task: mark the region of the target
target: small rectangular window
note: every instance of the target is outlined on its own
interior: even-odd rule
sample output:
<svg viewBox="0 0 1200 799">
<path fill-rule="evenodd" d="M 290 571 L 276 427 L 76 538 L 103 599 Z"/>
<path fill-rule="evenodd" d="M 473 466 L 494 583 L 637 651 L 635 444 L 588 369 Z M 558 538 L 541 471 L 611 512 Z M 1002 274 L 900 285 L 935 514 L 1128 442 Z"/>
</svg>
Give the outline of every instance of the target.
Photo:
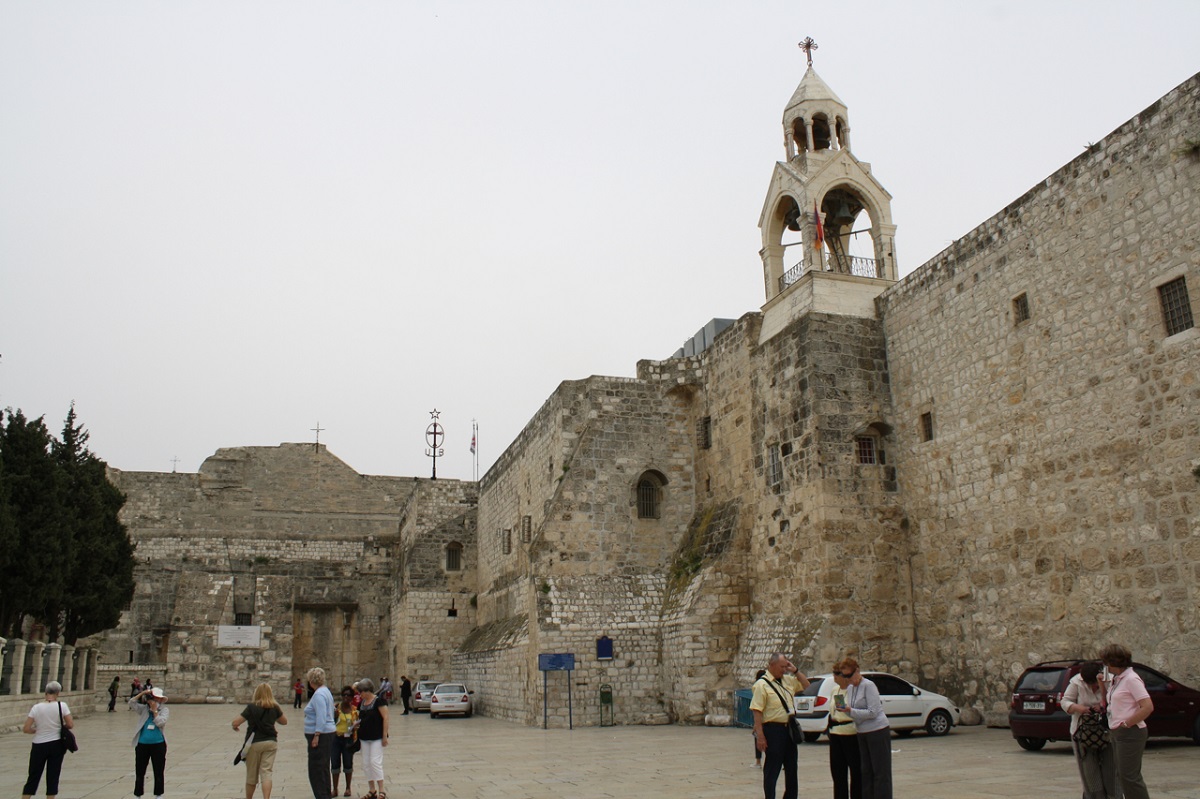
<svg viewBox="0 0 1200 799">
<path fill-rule="evenodd" d="M 1014 324 L 1020 324 L 1026 321 L 1030 318 L 1030 311 L 1028 298 L 1026 293 L 1023 293 L 1013 299 L 1013 306 Z"/>
<path fill-rule="evenodd" d="M 922 440 L 927 442 L 933 440 L 934 436 L 933 416 L 931 412 L 926 412 L 921 415 L 921 426 Z"/>
<path fill-rule="evenodd" d="M 861 436 L 856 438 L 856 450 L 857 462 L 860 464 L 874 464 L 878 463 L 875 438 L 870 436 Z"/>
<path fill-rule="evenodd" d="M 252 623 L 252 614 L 248 613 L 236 613 L 234 624 L 237 626 L 250 626 Z"/>
<path fill-rule="evenodd" d="M 698 446 L 702 449 L 708 449 L 712 447 L 711 424 L 711 416 L 706 416 L 699 420 L 697 428 L 697 440 Z"/>
<path fill-rule="evenodd" d="M 782 464 L 779 447 L 774 445 L 769 448 L 769 458 L 767 479 L 770 486 L 778 485 L 782 480 Z"/>
<path fill-rule="evenodd" d="M 1167 335 L 1171 336 L 1188 329 L 1194 327 L 1190 301 L 1184 277 L 1180 277 L 1158 287 L 1160 299 Z"/>
<path fill-rule="evenodd" d="M 522 517 L 521 526 L 521 539 L 522 543 L 530 543 L 531 539 L 532 523 L 531 516 L 527 515 Z"/>
<path fill-rule="evenodd" d="M 510 527 L 503 530 L 502 549 L 503 554 L 511 554 L 512 548 L 512 531 Z"/>
<path fill-rule="evenodd" d="M 462 545 L 457 543 L 451 543 L 446 550 L 446 569 L 449 571 L 459 571 L 462 567 Z"/>
</svg>

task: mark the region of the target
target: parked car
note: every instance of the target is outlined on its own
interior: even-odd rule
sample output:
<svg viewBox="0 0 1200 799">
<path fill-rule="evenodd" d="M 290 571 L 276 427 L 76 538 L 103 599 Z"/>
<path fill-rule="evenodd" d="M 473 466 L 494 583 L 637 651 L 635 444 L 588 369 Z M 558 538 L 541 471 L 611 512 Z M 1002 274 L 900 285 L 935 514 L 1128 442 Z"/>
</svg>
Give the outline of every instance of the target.
<svg viewBox="0 0 1200 799">
<path fill-rule="evenodd" d="M 464 684 L 458 683 L 442 683 L 435 688 L 430 697 L 430 718 L 433 719 L 449 713 L 461 714 L 469 718 L 473 712 L 471 696 L 473 692 L 468 690 Z"/>
<path fill-rule="evenodd" d="M 1026 750 L 1040 750 L 1049 741 L 1070 741 L 1070 717 L 1060 708 L 1059 703 L 1070 679 L 1078 672 L 1084 660 L 1061 660 L 1040 663 L 1026 669 L 1019 678 L 1012 692 L 1009 715 L 1010 730 L 1019 745 Z M 1147 721 L 1150 737 L 1189 736 L 1200 745 L 1200 692 L 1140 663 L 1134 663 L 1133 668 L 1142 678 L 1154 705 L 1154 711 Z"/>
<path fill-rule="evenodd" d="M 418 681 L 414 687 L 411 699 L 411 707 L 414 712 L 430 709 L 430 700 L 433 692 L 441 681 L 433 680 Z"/>
<path fill-rule="evenodd" d="M 946 735 L 960 720 L 960 709 L 947 697 L 918 687 L 894 675 L 877 672 L 863 672 L 863 676 L 875 683 L 880 693 L 884 709 L 892 729 L 903 738 L 919 728 L 933 736 Z M 810 678 L 810 686 L 794 699 L 798 719 L 807 741 L 814 741 L 828 731 L 830 711 L 833 707 L 833 695 L 837 687 L 830 673 Z"/>
</svg>

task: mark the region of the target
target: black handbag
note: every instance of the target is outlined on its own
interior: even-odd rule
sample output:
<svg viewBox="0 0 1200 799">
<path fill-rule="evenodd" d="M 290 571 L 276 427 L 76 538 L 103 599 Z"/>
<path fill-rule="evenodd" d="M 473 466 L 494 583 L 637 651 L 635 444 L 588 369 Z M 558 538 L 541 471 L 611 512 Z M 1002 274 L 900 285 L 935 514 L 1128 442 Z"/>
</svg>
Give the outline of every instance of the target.
<svg viewBox="0 0 1200 799">
<path fill-rule="evenodd" d="M 1101 751 L 1110 744 L 1110 735 L 1107 714 L 1103 709 L 1098 712 L 1090 712 L 1080 716 L 1079 723 L 1071 738 L 1081 749 L 1093 751 Z"/>
<path fill-rule="evenodd" d="M 61 701 L 57 703 L 60 717 L 60 737 L 65 751 L 72 752 L 78 751 L 78 745 L 74 733 L 70 729 L 65 726 L 62 710 L 62 704 Z"/>
</svg>

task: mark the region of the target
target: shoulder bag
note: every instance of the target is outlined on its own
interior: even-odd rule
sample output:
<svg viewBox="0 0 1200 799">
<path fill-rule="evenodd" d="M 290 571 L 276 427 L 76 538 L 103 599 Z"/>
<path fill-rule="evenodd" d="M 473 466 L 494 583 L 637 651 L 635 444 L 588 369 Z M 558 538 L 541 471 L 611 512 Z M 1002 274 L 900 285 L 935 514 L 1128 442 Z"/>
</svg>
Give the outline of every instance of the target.
<svg viewBox="0 0 1200 799">
<path fill-rule="evenodd" d="M 62 712 L 62 702 L 57 702 L 60 719 L 60 738 L 64 747 L 65 751 L 72 752 L 78 751 L 78 745 L 73 731 L 65 726 L 64 719 Z"/>
<path fill-rule="evenodd" d="M 790 707 L 782 694 L 776 685 L 772 680 L 768 680 L 762 677 L 772 689 L 780 700 L 784 707 L 785 711 L 788 715 L 787 724 L 788 733 L 792 743 L 798 745 L 804 743 L 804 734 L 794 714 L 794 707 Z"/>
<path fill-rule="evenodd" d="M 1110 735 L 1107 714 L 1103 709 L 1095 713 L 1089 712 L 1080 716 L 1078 725 L 1071 738 L 1082 750 L 1101 751 L 1110 744 Z"/>
<path fill-rule="evenodd" d="M 246 759 L 253 743 L 255 723 L 251 720 L 247 718 L 247 732 L 243 744 L 235 755 L 232 764 L 237 765 Z M 261 709 L 259 714 L 261 718 Z"/>
</svg>

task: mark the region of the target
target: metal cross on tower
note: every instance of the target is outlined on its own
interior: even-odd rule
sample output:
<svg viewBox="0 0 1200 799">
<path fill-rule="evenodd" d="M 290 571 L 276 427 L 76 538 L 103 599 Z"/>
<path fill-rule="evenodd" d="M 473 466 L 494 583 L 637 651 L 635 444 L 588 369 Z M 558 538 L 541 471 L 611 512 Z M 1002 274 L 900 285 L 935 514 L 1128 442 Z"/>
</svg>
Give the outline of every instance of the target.
<svg viewBox="0 0 1200 799">
<path fill-rule="evenodd" d="M 314 446 L 314 451 L 319 451 L 319 434 L 326 428 L 321 428 L 318 420 L 316 427 L 309 429 L 315 432 L 316 436 Z"/>
<path fill-rule="evenodd" d="M 805 51 L 807 59 L 807 64 L 810 68 L 813 64 L 812 53 L 813 50 L 819 49 L 817 44 L 811 37 L 807 37 L 801 42 L 797 44 L 799 48 Z"/>
<path fill-rule="evenodd" d="M 444 455 L 443 445 L 445 434 L 441 424 L 437 421 L 440 417 L 440 412 L 435 408 L 430 414 L 433 421 L 428 426 L 426 432 L 426 439 L 428 446 L 425 451 L 426 455 L 432 458 L 432 479 L 436 481 L 436 462 L 438 457 Z"/>
</svg>

